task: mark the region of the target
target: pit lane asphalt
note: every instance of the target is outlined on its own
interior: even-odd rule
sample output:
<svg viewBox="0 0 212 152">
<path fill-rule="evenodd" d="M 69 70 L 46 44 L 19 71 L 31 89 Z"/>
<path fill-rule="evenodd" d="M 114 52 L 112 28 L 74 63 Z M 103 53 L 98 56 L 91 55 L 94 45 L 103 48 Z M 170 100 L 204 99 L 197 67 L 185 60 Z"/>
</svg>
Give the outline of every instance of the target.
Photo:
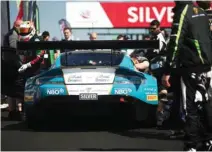
<svg viewBox="0 0 212 152">
<path fill-rule="evenodd" d="M 76 121 L 74 126 L 69 126 L 64 128 L 57 124 L 60 127 L 56 129 L 47 129 L 36 131 L 28 129 L 24 123 L 16 121 L 8 121 L 7 116 L 8 112 L 1 112 L 1 150 L 4 151 L 70 151 L 102 151 L 106 150 L 111 151 L 156 151 L 178 151 L 182 150 L 183 145 L 182 141 L 178 140 L 172 140 L 168 138 L 169 130 L 157 130 L 153 128 L 139 128 L 135 125 L 127 122 L 122 122 L 109 118 L 106 120 L 98 119 L 89 121 L 89 124 L 83 124 Z M 84 120 L 80 120 L 81 122 Z"/>
</svg>

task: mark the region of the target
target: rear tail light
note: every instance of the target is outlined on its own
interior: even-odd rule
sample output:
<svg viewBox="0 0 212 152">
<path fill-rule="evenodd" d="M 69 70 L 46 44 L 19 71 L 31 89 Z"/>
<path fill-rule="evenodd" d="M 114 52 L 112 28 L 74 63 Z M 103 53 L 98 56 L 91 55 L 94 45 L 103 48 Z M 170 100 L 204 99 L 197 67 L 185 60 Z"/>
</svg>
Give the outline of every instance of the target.
<svg viewBox="0 0 212 152">
<path fill-rule="evenodd" d="M 122 96 L 120 99 L 120 102 L 125 102 L 125 100 Z"/>
</svg>

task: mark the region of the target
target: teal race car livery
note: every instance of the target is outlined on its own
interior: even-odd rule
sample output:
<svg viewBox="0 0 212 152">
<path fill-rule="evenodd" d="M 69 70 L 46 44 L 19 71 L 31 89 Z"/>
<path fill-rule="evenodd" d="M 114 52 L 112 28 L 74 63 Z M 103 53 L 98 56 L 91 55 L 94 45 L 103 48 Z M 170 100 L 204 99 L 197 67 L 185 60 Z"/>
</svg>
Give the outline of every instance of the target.
<svg viewBox="0 0 212 152">
<path fill-rule="evenodd" d="M 56 105 L 59 107 L 59 105 L 63 105 L 68 112 L 72 113 L 77 112 L 82 113 L 79 109 L 73 107 L 78 104 L 85 104 L 86 105 L 95 103 L 102 104 L 108 103 L 113 104 L 134 104 L 140 112 L 136 120 L 146 120 L 149 116 L 150 111 L 154 117 L 155 113 L 155 109 L 158 103 L 158 91 L 156 78 L 146 73 L 140 72 L 136 69 L 133 62 L 129 56 L 119 51 L 115 51 L 111 54 L 111 50 L 94 50 L 86 49 L 88 50 L 72 51 L 66 51 L 65 53 L 61 53 L 49 70 L 48 70 L 28 79 L 25 85 L 24 100 L 24 105 L 27 119 L 34 119 L 32 116 L 32 108 L 47 107 L 47 109 Z M 134 110 L 136 114 L 138 115 L 138 111 Z M 69 106 L 73 108 L 68 108 Z M 85 113 L 84 109 L 83 113 Z"/>
</svg>

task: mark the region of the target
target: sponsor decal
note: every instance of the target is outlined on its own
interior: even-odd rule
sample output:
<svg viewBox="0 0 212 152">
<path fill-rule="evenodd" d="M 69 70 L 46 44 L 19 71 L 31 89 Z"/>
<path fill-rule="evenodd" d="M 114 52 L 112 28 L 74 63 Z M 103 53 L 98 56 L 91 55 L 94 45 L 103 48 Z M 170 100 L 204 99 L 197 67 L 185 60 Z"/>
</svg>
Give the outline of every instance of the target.
<svg viewBox="0 0 212 152">
<path fill-rule="evenodd" d="M 66 85 L 69 95 L 78 95 L 84 93 L 95 93 L 99 95 L 108 95 L 110 92 L 112 87 L 112 83 L 111 85 Z"/>
<path fill-rule="evenodd" d="M 147 101 L 154 101 L 158 100 L 158 95 L 147 95 Z"/>
<path fill-rule="evenodd" d="M 68 82 L 82 82 L 82 75 L 71 75 L 69 76 L 68 77 Z"/>
<path fill-rule="evenodd" d="M 83 10 L 80 15 L 83 19 L 87 19 L 91 17 L 91 11 L 89 10 Z"/>
<path fill-rule="evenodd" d="M 144 92 L 145 91 L 157 92 L 157 89 L 155 88 L 144 88 Z"/>
<path fill-rule="evenodd" d="M 33 101 L 33 96 L 25 95 L 24 98 L 25 103 L 27 101 Z"/>
<path fill-rule="evenodd" d="M 68 89 L 68 92 L 75 93 L 79 93 L 81 91 L 77 89 Z"/>
<path fill-rule="evenodd" d="M 93 87 L 89 87 L 87 88 L 81 89 L 71 88 L 73 89 L 68 89 L 68 92 L 75 93 L 104 93 L 109 91 L 109 89 L 108 88 L 102 89 L 104 88 L 100 89 L 102 88 L 98 89 L 95 87 L 91 88 Z"/>
<path fill-rule="evenodd" d="M 50 95 L 56 95 L 63 94 L 64 93 L 64 89 L 62 88 L 50 88 L 52 89 L 47 89 L 47 94 Z"/>
<path fill-rule="evenodd" d="M 146 95 L 153 95 L 157 94 L 157 88 L 153 87 L 147 87 L 149 88 L 144 88 L 143 91 Z"/>
<path fill-rule="evenodd" d="M 132 89 L 128 88 L 118 88 L 114 90 L 115 94 L 128 94 L 132 92 Z"/>
<path fill-rule="evenodd" d="M 86 92 L 89 93 L 91 92 L 92 88 L 86 88 Z"/>
<path fill-rule="evenodd" d="M 107 82 L 111 80 L 111 75 L 106 75 L 102 74 L 98 76 L 97 76 L 95 80 L 97 82 Z"/>
<path fill-rule="evenodd" d="M 83 69 L 77 68 L 75 69 L 71 69 L 73 70 L 67 69 L 63 69 L 64 77 L 66 85 L 67 84 L 86 84 L 103 83 L 113 83 L 113 82 L 115 75 L 115 69 L 113 68 L 98 68 L 94 71 L 93 69 Z"/>
</svg>

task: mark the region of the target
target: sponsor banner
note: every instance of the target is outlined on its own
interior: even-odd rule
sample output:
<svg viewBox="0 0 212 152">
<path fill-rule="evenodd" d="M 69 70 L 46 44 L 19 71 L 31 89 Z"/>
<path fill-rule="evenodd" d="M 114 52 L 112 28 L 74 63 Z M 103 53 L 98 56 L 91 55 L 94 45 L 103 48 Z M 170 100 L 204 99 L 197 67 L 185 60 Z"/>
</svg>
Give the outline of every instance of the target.
<svg viewBox="0 0 212 152">
<path fill-rule="evenodd" d="M 67 2 L 66 7 L 66 18 L 70 23 L 72 28 L 148 28 L 150 23 L 154 19 L 158 19 L 161 23 L 161 27 L 171 27 L 173 12 L 172 14 L 172 9 L 175 5 L 175 2 L 88 2 L 90 3 L 84 2 Z"/>
<path fill-rule="evenodd" d="M 66 85 L 67 91 L 68 89 L 68 94 L 71 95 L 77 95 L 85 93 L 95 93 L 99 95 L 109 95 L 111 91 L 113 85 L 112 84 L 110 85 Z"/>
<path fill-rule="evenodd" d="M 57 95 L 64 94 L 65 90 L 62 88 L 50 88 L 46 89 L 46 94 L 49 95 Z"/>
<path fill-rule="evenodd" d="M 87 69 L 75 68 L 73 69 L 63 69 L 64 77 L 66 85 L 67 84 L 98 84 L 109 83 L 113 83 L 115 75 L 115 69 L 111 68 L 98 68 L 94 70 L 95 69 Z"/>
</svg>

